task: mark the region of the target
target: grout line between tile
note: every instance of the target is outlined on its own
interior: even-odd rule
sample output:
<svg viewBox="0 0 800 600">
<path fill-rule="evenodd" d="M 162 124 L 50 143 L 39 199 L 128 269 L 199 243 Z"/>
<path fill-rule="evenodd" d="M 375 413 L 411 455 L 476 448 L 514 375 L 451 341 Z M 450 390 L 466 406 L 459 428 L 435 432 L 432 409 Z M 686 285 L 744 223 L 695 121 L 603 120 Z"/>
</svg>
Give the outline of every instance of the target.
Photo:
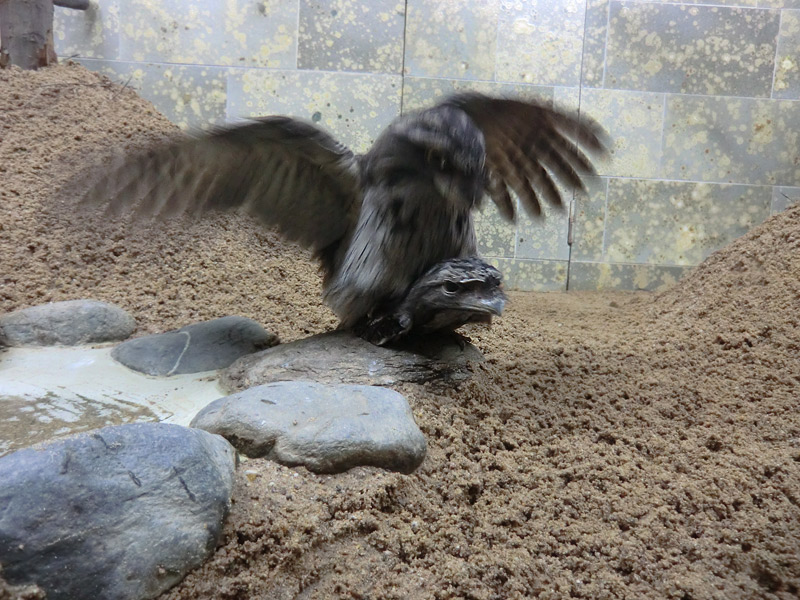
<svg viewBox="0 0 800 600">
<path fill-rule="evenodd" d="M 403 115 L 405 99 L 405 78 L 406 80 L 405 64 L 407 40 L 408 18 L 408 0 L 404 0 L 404 14 L 403 37 L 402 43 L 401 66 L 400 74 L 401 78 L 400 103 L 399 113 Z"/>
<path fill-rule="evenodd" d="M 673 2 L 662 0 L 612 0 L 616 2 L 639 5 L 640 4 L 662 5 L 675 6 L 683 6 L 689 8 L 697 7 L 738 9 L 757 10 L 765 11 L 770 10 L 780 10 L 779 8 L 767 6 L 739 4 L 730 4 L 721 2 L 717 3 L 709 2 Z"/>
<path fill-rule="evenodd" d="M 659 148 L 658 165 L 658 172 L 662 174 L 664 167 L 664 156 L 666 135 L 667 119 L 667 94 L 664 94 L 662 101 L 662 119 L 661 136 Z"/>
<path fill-rule="evenodd" d="M 577 194 L 573 189 L 568 208 L 567 233 L 567 270 L 565 282 L 565 290 L 569 291 L 570 281 L 570 271 L 572 260 L 573 247 L 575 243 L 574 233 L 575 213 L 577 209 Z M 577 112 L 579 120 L 581 116 L 583 83 L 585 76 L 584 69 L 585 65 L 587 34 L 587 29 L 589 14 L 589 0 L 585 0 L 584 7 L 584 15 L 583 32 L 578 87 Z M 555 103 L 555 89 L 554 91 L 554 105 Z"/>
<path fill-rule="evenodd" d="M 299 48 L 300 26 L 300 12 L 301 8 L 300 4 L 300 0 L 296 0 L 296 4 L 297 8 L 296 15 L 297 15 L 296 22 L 294 46 L 295 70 L 298 70 L 299 66 Z"/>
<path fill-rule="evenodd" d="M 613 266 L 636 267 L 641 267 L 657 269 L 661 268 L 668 269 L 679 269 L 690 270 L 702 264 L 702 260 L 700 263 L 686 264 L 682 265 L 669 263 L 643 263 L 607 261 L 590 261 L 576 260 L 574 263 L 582 265 L 602 265 Z"/>
<path fill-rule="evenodd" d="M 610 180 L 607 180 L 604 182 L 605 192 L 603 215 L 603 234 L 601 248 L 601 257 L 605 257 L 606 251 L 606 242 L 608 227 L 608 206 L 609 188 Z"/>
<path fill-rule="evenodd" d="M 730 186 L 753 187 L 773 188 L 774 187 L 800 187 L 791 185 L 763 183 L 745 183 L 703 180 L 681 179 L 650 177 L 643 177 L 602 174 L 598 176 L 604 179 L 632 180 L 635 181 L 646 181 L 666 183 L 710 184 L 708 185 Z"/>
<path fill-rule="evenodd" d="M 783 15 L 784 11 L 782 9 L 779 14 L 778 35 L 777 33 L 775 48 L 773 70 L 770 92 L 770 98 L 775 100 L 775 85 L 778 69 L 780 54 L 779 55 L 780 49 L 781 35 Z"/>
<path fill-rule="evenodd" d="M 612 0 L 609 0 L 607 7 L 605 41 L 603 51 L 603 73 L 601 81 L 601 86 L 604 90 L 606 87 L 607 60 L 608 52 L 608 47 L 610 35 L 610 16 Z M 587 0 L 587 13 L 588 11 L 588 4 L 589 0 Z M 584 36 L 585 38 L 585 31 Z"/>
<path fill-rule="evenodd" d="M 339 75 L 357 77 L 357 76 L 368 77 L 396 78 L 399 74 L 387 72 L 376 72 L 333 70 L 265 67 L 196 63 L 178 63 L 155 61 L 112 60 L 89 57 L 83 57 L 73 54 L 70 58 L 81 61 L 89 61 L 144 66 L 150 65 L 170 67 L 193 67 L 211 69 L 226 69 L 234 71 L 263 71 L 277 73 L 277 72 Z"/>
</svg>

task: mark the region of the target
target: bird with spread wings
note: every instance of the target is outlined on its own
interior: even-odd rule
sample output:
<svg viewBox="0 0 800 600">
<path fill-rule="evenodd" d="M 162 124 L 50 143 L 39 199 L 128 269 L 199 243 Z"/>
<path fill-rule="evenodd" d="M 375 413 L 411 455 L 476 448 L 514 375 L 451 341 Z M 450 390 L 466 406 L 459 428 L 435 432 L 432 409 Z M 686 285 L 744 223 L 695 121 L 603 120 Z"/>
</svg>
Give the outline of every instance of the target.
<svg viewBox="0 0 800 600">
<path fill-rule="evenodd" d="M 515 195 L 528 215 L 539 216 L 544 202 L 560 207 L 564 203 L 558 185 L 582 189 L 584 177 L 594 173 L 591 158 L 605 154 L 604 131 L 594 121 L 573 116 L 538 102 L 492 97 L 477 93 L 461 93 L 425 110 L 399 116 L 382 132 L 367 153 L 358 156 L 319 127 L 301 120 L 280 115 L 260 118 L 161 145 L 139 154 L 124 156 L 86 194 L 89 201 L 105 203 L 110 214 L 130 211 L 137 215 L 161 218 L 177 214 L 201 215 L 212 210 L 236 209 L 253 215 L 314 252 L 323 269 L 324 299 L 347 328 L 354 328 L 402 303 L 415 282 L 442 261 L 474 257 L 478 254 L 472 213 L 488 195 L 504 219 L 513 223 L 517 217 Z"/>
</svg>

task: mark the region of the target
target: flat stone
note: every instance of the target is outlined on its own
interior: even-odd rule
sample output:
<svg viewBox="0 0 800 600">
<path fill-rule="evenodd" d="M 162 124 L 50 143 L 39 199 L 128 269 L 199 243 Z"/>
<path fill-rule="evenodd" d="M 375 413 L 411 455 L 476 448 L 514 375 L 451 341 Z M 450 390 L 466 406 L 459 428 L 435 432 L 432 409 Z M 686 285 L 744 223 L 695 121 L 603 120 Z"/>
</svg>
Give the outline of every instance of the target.
<svg viewBox="0 0 800 600">
<path fill-rule="evenodd" d="M 387 386 L 405 382 L 418 383 L 437 381 L 450 384 L 467 380 L 471 375 L 470 363 L 484 361 L 479 350 L 454 334 L 407 338 L 392 346 L 376 346 L 348 332 L 334 331 L 283 344 L 238 360 L 221 374 L 220 385 L 231 392 L 275 381 L 310 380 L 325 383 L 340 383 Z"/>
<path fill-rule="evenodd" d="M 138 338 L 122 343 L 112 351 L 112 358 L 131 369 L 149 375 L 162 376 L 194 373 L 225 368 L 241 357 L 278 344 L 278 338 L 253 320 L 237 316 L 229 316 L 186 326 L 175 331 Z"/>
<path fill-rule="evenodd" d="M 67 600 L 82 598 L 123 600 L 153 598 L 180 581 L 188 571 L 202 564 L 216 547 L 230 506 L 236 451 L 222 438 L 200 430 L 175 425 L 142 423 L 111 427 L 24 449 L 0 458 L 0 562 L 5 580 L 11 585 L 37 585 L 46 592 L 48 600 Z"/>
<path fill-rule="evenodd" d="M 132 334 L 136 327 L 136 320 L 123 309 L 105 302 L 88 299 L 82 299 L 44 304 L 16 311 L 0 316 L 0 345 L 17 346 L 48 346 L 59 345 L 68 346 L 124 340 Z"/>
<path fill-rule="evenodd" d="M 302 465 L 312 471 L 320 473 L 338 473 L 356 466 L 372 466 L 408 473 L 420 466 L 426 452 L 426 440 L 416 424 L 407 401 L 401 394 L 385 388 L 356 385 L 325 385 L 304 380 L 263 385 L 214 401 L 196 416 L 191 425 L 224 436 L 242 453 L 251 457 L 265 457 L 288 466 Z"/>
</svg>

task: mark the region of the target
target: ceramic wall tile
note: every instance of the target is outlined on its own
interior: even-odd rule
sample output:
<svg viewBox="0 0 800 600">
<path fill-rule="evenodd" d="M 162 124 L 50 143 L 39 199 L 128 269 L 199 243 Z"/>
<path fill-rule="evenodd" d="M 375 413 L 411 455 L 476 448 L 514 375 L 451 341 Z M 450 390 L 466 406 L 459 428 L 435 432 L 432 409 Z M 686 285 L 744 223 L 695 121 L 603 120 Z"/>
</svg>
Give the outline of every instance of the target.
<svg viewBox="0 0 800 600">
<path fill-rule="evenodd" d="M 771 214 L 776 214 L 800 202 L 800 187 L 774 187 L 771 205 Z"/>
<path fill-rule="evenodd" d="M 610 0 L 586 0 L 586 12 L 585 35 L 583 47 L 583 59 L 581 85 L 589 87 L 603 87 L 605 70 L 606 46 L 608 35 L 608 27 Z"/>
<path fill-rule="evenodd" d="M 635 2 L 657 2 L 667 4 L 682 4 L 691 5 L 700 4 L 712 6 L 752 7 L 755 7 L 759 5 L 759 0 L 629 0 Z"/>
<path fill-rule="evenodd" d="M 584 33 L 585 9 L 585 0 L 505 0 L 500 3 L 496 52 L 496 80 L 553 85 L 578 86 L 580 80 Z"/>
<path fill-rule="evenodd" d="M 601 175 L 637 177 L 659 177 L 661 167 L 664 98 L 663 94 L 593 89 L 585 88 L 581 94 L 581 112 L 593 118 L 607 130 L 611 143 L 609 160 L 598 164 L 598 170 Z"/>
<path fill-rule="evenodd" d="M 586 192 L 580 192 L 575 195 L 573 236 L 573 244 L 571 250 L 571 259 L 585 261 L 602 261 L 604 257 L 604 247 L 608 178 L 592 177 L 587 179 L 586 186 Z"/>
<path fill-rule="evenodd" d="M 604 258 L 611 263 L 642 263 L 685 266 L 698 264 L 709 254 L 740 236 L 769 216 L 773 190 L 767 186 L 749 186 L 619 179 L 611 179 L 608 184 Z"/>
<path fill-rule="evenodd" d="M 536 291 L 562 291 L 566 289 L 568 265 L 568 261 L 545 261 L 497 258 L 488 261 L 499 269 L 503 274 L 504 287 L 509 290 Z"/>
<path fill-rule="evenodd" d="M 487 199 L 481 210 L 474 212 L 475 229 L 478 240 L 478 250 L 481 255 L 487 257 L 496 257 L 515 258 L 515 241 L 517 225 L 503 219 L 491 200 Z"/>
<path fill-rule="evenodd" d="M 494 80 L 498 31 L 499 2 L 495 0 L 475 0 L 468 2 L 453 0 L 408 0 L 405 42 L 405 73 L 414 76 Z"/>
<path fill-rule="evenodd" d="M 298 68 L 306 69 L 384 73 L 401 73 L 403 56 L 403 32 L 405 24 L 405 2 L 396 0 L 376 0 L 366 3 L 361 0 L 300 0 L 298 51 Z"/>
<path fill-rule="evenodd" d="M 600 290 L 634 290 L 659 291 L 672 286 L 682 277 L 691 270 L 691 267 L 651 265 L 637 265 L 581 262 L 573 261 L 570 266 L 569 289 L 577 291 Z"/>
<path fill-rule="evenodd" d="M 101 3 L 90 3 L 89 9 L 82 11 L 55 6 L 53 28 L 55 50 L 60 57 L 69 58 L 92 58 L 113 60 L 119 57 L 119 6 L 117 0 L 111 0 Z"/>
<path fill-rule="evenodd" d="M 784 10 L 782 14 L 776 61 L 776 66 L 773 87 L 773 97 L 784 99 L 800 99 L 800 10 Z"/>
<path fill-rule="evenodd" d="M 764 97 L 770 96 L 780 15 L 778 11 L 758 9 L 611 1 L 607 52 L 605 87 L 649 91 L 713 95 L 730 95 Z"/>
<path fill-rule="evenodd" d="M 226 117 L 226 89 L 228 68 L 187 65 L 135 63 L 86 59 L 79 59 L 80 63 L 92 70 L 100 72 L 121 83 L 133 88 L 144 98 L 148 100 L 171 121 L 184 129 L 203 129 L 212 125 L 225 123 Z"/>
<path fill-rule="evenodd" d="M 757 6 L 767 8 L 779 8 L 796 9 L 800 9 L 800 0 L 756 0 Z"/>
<path fill-rule="evenodd" d="M 250 66 L 277 68 L 295 68 L 297 59 L 298 15 L 299 7 L 298 0 L 203 0 L 187 3 L 180 0 L 128 0 L 120 4 L 120 58 L 124 60 L 213 65 Z"/>
<path fill-rule="evenodd" d="M 400 111 L 401 77 L 397 75 L 342 73 L 286 70 L 278 71 L 255 69 L 242 69 L 231 72 L 228 90 L 228 119 L 275 114 L 284 114 L 299 117 L 320 124 L 357 152 L 367 151 L 377 136 Z"/>
<path fill-rule="evenodd" d="M 403 111 L 407 112 L 429 107 L 453 94 L 469 91 L 474 91 L 495 96 L 536 100 L 551 104 L 554 96 L 554 88 L 550 86 L 536 86 L 524 84 L 502 83 L 486 81 L 464 80 L 437 78 L 429 78 L 406 76 L 404 80 L 403 99 Z"/>
<path fill-rule="evenodd" d="M 662 175 L 666 178 L 700 181 L 743 183 L 762 185 L 796 185 L 800 180 L 800 104 L 792 101 L 739 98 L 685 96 L 668 96 L 666 107 L 664 150 Z"/>
<path fill-rule="evenodd" d="M 291 114 L 320 124 L 357 152 L 365 151 L 397 114 L 432 106 L 450 94 L 469 90 L 509 97 L 534 98 L 597 121 L 609 132 L 610 157 L 597 163 L 598 176 L 588 178 L 586 193 L 566 191 L 567 202 L 573 199 L 572 245 L 568 245 L 569 213 L 548 210 L 542 222 L 522 215 L 515 225 L 506 224 L 490 202 L 475 218 L 479 252 L 503 263 L 508 283 L 519 289 L 564 289 L 570 264 L 570 288 L 655 289 L 668 283 L 711 252 L 800 197 L 800 12 L 800 0 L 406 0 L 201 0 L 189 3 L 172 0 L 105 0 L 86 13 L 56 9 L 55 40 L 60 56 L 73 56 L 133 87 L 182 128 L 193 128 L 265 114 Z"/>
<path fill-rule="evenodd" d="M 548 205 L 543 206 L 542 216 L 532 217 L 522 211 L 518 219 L 516 251 L 516 257 L 522 259 L 543 259 L 569 260 L 570 250 L 568 243 L 569 219 L 569 207 L 573 195 L 571 191 L 563 190 L 564 205 L 559 208 Z"/>
</svg>

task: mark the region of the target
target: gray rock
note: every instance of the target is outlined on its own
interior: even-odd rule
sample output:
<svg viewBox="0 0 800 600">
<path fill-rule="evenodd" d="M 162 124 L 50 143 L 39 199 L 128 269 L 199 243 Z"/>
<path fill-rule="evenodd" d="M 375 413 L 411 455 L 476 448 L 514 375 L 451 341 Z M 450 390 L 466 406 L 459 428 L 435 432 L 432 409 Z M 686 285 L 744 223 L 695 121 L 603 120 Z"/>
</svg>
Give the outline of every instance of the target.
<svg viewBox="0 0 800 600">
<path fill-rule="evenodd" d="M 0 345 L 5 344 L 9 346 L 42 346 L 61 345 L 68 346 L 124 340 L 130 336 L 136 328 L 136 321 L 132 316 L 117 306 L 97 300 L 84 299 L 45 304 L 24 309 L 0 316 Z"/>
<path fill-rule="evenodd" d="M 251 457 L 265 457 L 288 466 L 302 465 L 312 471 L 320 473 L 338 473 L 356 466 L 374 466 L 406 473 L 413 471 L 421 464 L 426 452 L 425 438 L 416 424 L 406 399 L 398 393 L 384 388 L 353 385 L 324 385 L 314 382 L 297 381 L 274 383 L 256 387 L 212 402 L 196 416 L 190 425 L 224 436 L 242 453 Z"/>
<path fill-rule="evenodd" d="M 46 600 L 46 596 L 43 590 L 35 586 L 12 586 L 7 584 L 2 575 L 2 565 L 0 565 L 0 600 Z"/>
<path fill-rule="evenodd" d="M 421 383 L 429 381 L 440 381 L 444 383 L 457 383 L 471 377 L 470 363 L 484 360 L 479 350 L 463 340 L 460 344 L 457 335 L 432 335 L 416 338 L 408 338 L 393 346 L 376 346 L 348 332 L 338 331 L 317 335 L 282 345 L 239 359 L 221 374 L 221 384 L 225 390 L 236 391 L 273 381 L 311 380 L 323 383 L 342 383 L 372 385 L 391 385 L 404 382 Z"/>
<path fill-rule="evenodd" d="M 122 600 L 152 598 L 180 581 L 190 569 L 196 568 L 213 552 L 229 509 L 236 453 L 224 439 L 196 429 L 167 424 L 131 424 L 105 428 L 21 450 L 0 458 L 0 562 L 5 580 L 12 585 L 36 584 L 46 592 L 48 600 L 71 600 L 82 598 Z"/>
<path fill-rule="evenodd" d="M 131 369 L 150 375 L 163 376 L 194 373 L 225 368 L 241 357 L 278 344 L 277 336 L 267 331 L 253 320 L 236 316 L 229 316 L 213 320 L 190 325 L 174 331 L 130 340 L 119 345 L 112 352 L 112 358 Z"/>
</svg>

